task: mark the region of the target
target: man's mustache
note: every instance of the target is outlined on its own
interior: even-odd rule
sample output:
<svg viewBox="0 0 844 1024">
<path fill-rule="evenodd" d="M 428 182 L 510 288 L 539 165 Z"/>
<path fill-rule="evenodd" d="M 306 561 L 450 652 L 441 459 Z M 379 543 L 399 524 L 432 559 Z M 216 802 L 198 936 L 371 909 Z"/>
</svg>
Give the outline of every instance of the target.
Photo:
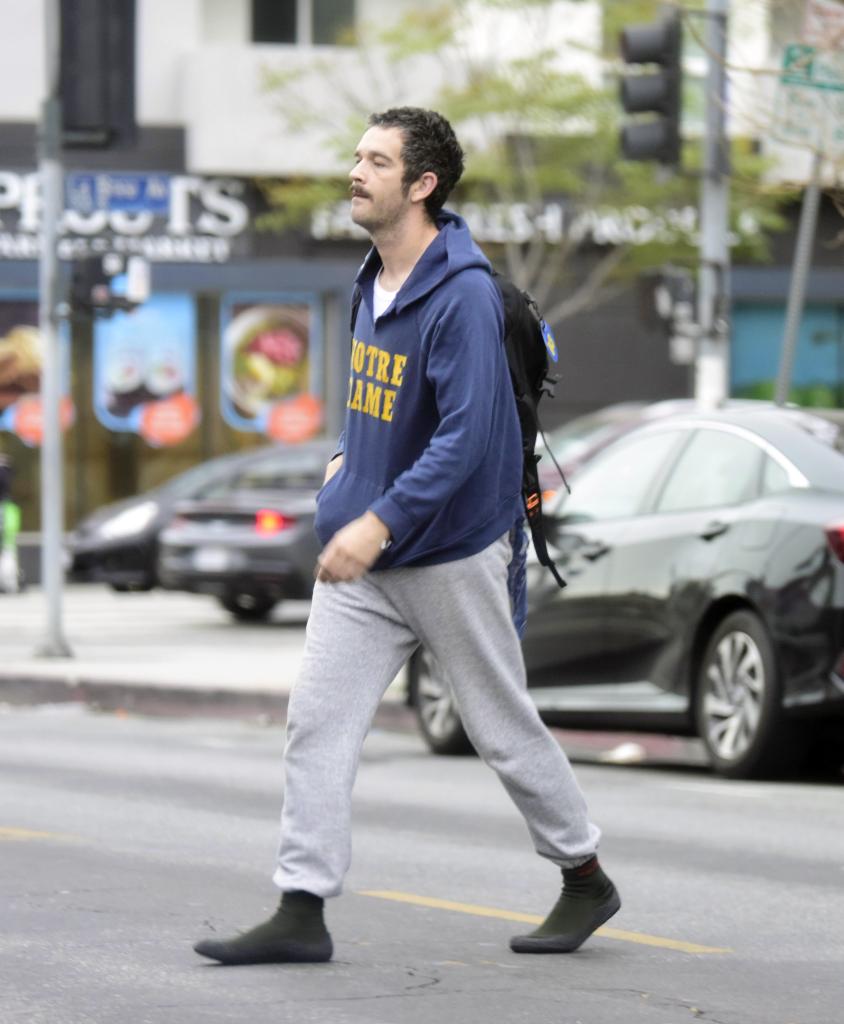
<svg viewBox="0 0 844 1024">
<path fill-rule="evenodd" d="M 358 187 L 354 186 L 350 186 L 350 189 L 352 197 L 371 198 L 370 194 L 364 190 Z"/>
</svg>

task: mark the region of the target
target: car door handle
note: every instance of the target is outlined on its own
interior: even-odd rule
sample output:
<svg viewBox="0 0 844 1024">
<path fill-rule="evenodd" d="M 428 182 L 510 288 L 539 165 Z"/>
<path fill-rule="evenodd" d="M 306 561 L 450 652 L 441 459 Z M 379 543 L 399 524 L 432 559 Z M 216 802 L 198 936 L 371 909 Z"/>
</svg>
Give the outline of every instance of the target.
<svg viewBox="0 0 844 1024">
<path fill-rule="evenodd" d="M 729 523 L 722 521 L 715 520 L 706 525 L 701 531 L 699 535 L 704 540 L 711 540 L 727 532 L 730 527 Z"/>
<path fill-rule="evenodd" d="M 582 547 L 580 552 L 583 557 L 590 561 L 596 561 L 610 550 L 609 546 L 600 542 L 593 542 Z"/>
</svg>

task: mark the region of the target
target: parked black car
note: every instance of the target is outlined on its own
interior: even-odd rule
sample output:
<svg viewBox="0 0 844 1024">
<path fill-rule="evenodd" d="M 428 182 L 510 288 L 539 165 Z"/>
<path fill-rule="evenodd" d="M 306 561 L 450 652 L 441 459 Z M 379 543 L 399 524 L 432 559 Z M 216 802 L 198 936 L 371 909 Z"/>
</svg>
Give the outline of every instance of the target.
<svg viewBox="0 0 844 1024">
<path fill-rule="evenodd" d="M 303 463 L 312 469 L 312 480 L 321 482 L 326 463 L 333 453 L 334 442 L 318 441 L 294 446 L 276 444 L 208 460 L 175 477 L 158 487 L 131 498 L 101 507 L 81 522 L 68 538 L 68 552 L 71 578 L 106 582 L 118 591 L 149 590 L 158 584 L 157 564 L 159 533 L 170 520 L 179 501 L 211 495 L 220 496 L 237 490 L 257 476 L 277 480 L 283 479 L 287 470 L 300 475 Z"/>
<path fill-rule="evenodd" d="M 313 587 L 313 574 L 320 546 L 313 528 L 317 493 L 321 488 L 328 459 L 335 453 L 333 444 L 286 449 L 284 456 L 264 460 L 243 471 L 235 481 L 228 480 L 216 486 L 206 487 L 201 497 L 177 503 L 172 519 L 159 536 L 158 575 L 163 588 L 214 595 L 238 620 L 257 621 L 267 618 L 277 603 L 284 599 L 310 599 Z"/>
<path fill-rule="evenodd" d="M 641 427 L 607 447 L 579 472 L 571 496 L 562 495 L 550 511 L 549 547 L 569 585 L 563 592 L 537 563 L 528 564 L 530 613 L 523 645 L 530 689 L 545 722 L 558 725 L 656 731 L 701 736 L 718 773 L 744 778 L 784 767 L 823 736 L 844 743 L 844 412 L 820 413 L 769 407 L 675 416 Z M 410 690 L 424 736 L 435 752 L 459 752 L 470 748 L 441 673 L 426 652 L 418 650 L 410 665 Z"/>
</svg>

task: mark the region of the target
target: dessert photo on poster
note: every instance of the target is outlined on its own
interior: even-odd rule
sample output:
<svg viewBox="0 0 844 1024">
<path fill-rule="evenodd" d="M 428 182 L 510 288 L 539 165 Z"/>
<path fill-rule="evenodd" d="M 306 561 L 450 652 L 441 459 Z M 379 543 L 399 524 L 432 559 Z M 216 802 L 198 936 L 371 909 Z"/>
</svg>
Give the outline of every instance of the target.
<svg viewBox="0 0 844 1024">
<path fill-rule="evenodd" d="M 156 446 L 178 443 L 195 428 L 199 414 L 196 393 L 196 319 L 193 298 L 186 294 L 153 295 L 147 302 L 130 312 L 118 312 L 109 320 L 96 321 L 94 337 L 94 407 L 97 418 L 108 430 L 140 433 L 149 444 Z"/>
</svg>

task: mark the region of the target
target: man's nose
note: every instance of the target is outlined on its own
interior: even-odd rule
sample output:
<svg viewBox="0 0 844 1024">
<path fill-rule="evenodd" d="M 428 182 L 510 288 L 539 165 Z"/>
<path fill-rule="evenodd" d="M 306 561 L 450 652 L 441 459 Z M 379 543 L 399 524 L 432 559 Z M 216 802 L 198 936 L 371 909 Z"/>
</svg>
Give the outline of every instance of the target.
<svg viewBox="0 0 844 1024">
<path fill-rule="evenodd" d="M 359 182 L 363 180 L 362 162 L 358 162 L 353 167 L 349 173 L 349 176 L 353 182 Z"/>
</svg>

